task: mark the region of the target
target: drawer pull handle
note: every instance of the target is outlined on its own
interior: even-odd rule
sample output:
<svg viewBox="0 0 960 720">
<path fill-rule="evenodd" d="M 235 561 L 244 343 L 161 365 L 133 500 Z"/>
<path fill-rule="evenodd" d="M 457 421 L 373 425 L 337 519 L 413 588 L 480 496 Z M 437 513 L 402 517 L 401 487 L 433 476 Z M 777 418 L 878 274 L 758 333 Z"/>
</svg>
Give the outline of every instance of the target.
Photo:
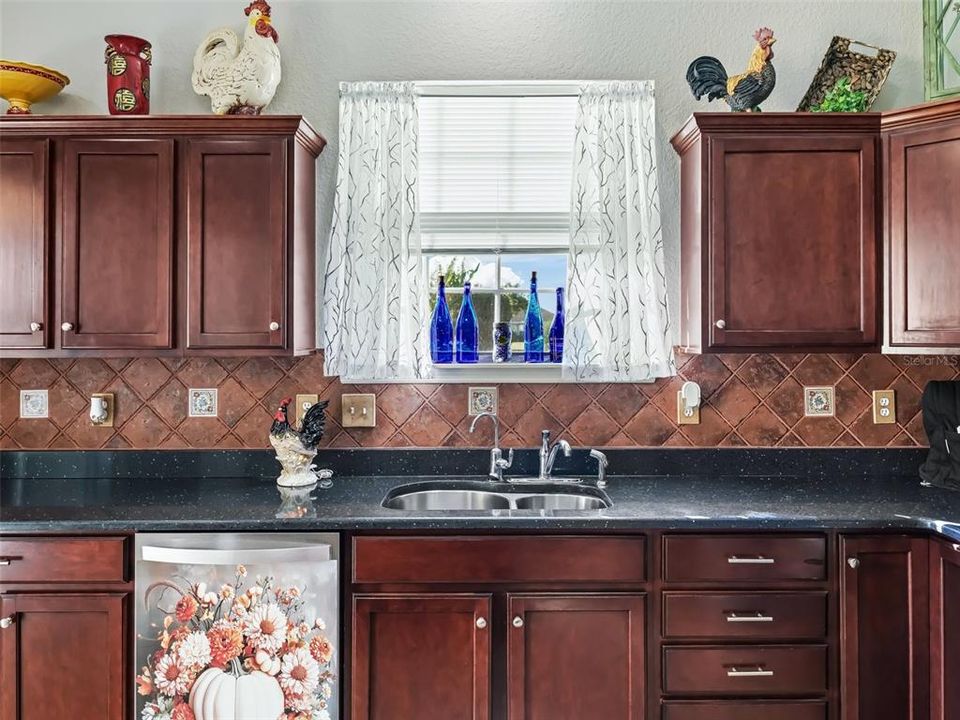
<svg viewBox="0 0 960 720">
<path fill-rule="evenodd" d="M 734 555 L 727 558 L 728 564 L 775 564 L 775 558 L 771 558 L 762 556 L 746 557 L 742 557 Z"/>
<path fill-rule="evenodd" d="M 775 674 L 773 670 L 765 670 L 760 667 L 742 670 L 735 667 L 733 667 L 727 670 L 727 677 L 771 677 Z"/>
<path fill-rule="evenodd" d="M 0 566 L 8 566 L 12 564 L 13 558 L 6 557 L 2 557 L 1 559 L 0 557 Z"/>
<path fill-rule="evenodd" d="M 6 617 L 0 618 L 0 629 L 6 629 L 13 625 L 15 621 L 15 615 L 12 614 Z"/>
<path fill-rule="evenodd" d="M 762 623 L 771 622 L 775 621 L 773 617 L 759 612 L 754 614 L 741 614 L 733 612 L 727 614 L 726 621 L 730 623 Z"/>
</svg>

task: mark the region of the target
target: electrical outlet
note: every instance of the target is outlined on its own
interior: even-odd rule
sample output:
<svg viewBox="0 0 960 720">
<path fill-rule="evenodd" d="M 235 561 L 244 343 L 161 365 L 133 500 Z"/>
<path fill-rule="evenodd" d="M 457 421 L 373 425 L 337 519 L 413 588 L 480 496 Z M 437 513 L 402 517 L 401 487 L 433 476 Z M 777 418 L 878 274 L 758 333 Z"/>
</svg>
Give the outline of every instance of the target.
<svg viewBox="0 0 960 720">
<path fill-rule="evenodd" d="M 316 404 L 319 400 L 319 396 L 316 394 L 297 394 L 295 397 L 295 417 L 294 419 L 297 426 L 301 423 L 303 417 L 312 405 Z"/>
<path fill-rule="evenodd" d="M 94 403 L 93 399 L 98 398 L 103 400 L 103 409 L 106 413 L 103 420 L 99 422 L 94 421 L 91 415 L 91 424 L 102 427 L 113 427 L 115 415 L 115 393 L 93 393 L 91 396 L 91 403 Z"/>
<path fill-rule="evenodd" d="M 689 416 L 684 410 L 684 403 L 681 391 L 677 391 L 677 423 L 680 425 L 693 425 L 700 424 L 700 407 L 698 406 L 691 409 Z"/>
<path fill-rule="evenodd" d="M 376 394 L 344 394 L 341 396 L 342 418 L 342 427 L 376 427 Z"/>
<path fill-rule="evenodd" d="M 891 390 L 876 390 L 872 392 L 873 402 L 873 422 L 876 424 L 892 424 L 896 423 L 896 414 L 895 391 Z"/>
</svg>

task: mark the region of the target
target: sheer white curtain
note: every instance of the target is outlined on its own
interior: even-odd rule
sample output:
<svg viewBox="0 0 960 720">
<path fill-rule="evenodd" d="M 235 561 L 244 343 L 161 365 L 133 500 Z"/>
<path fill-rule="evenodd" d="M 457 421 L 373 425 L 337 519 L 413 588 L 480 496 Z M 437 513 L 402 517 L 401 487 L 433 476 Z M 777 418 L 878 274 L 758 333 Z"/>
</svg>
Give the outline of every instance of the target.
<svg viewBox="0 0 960 720">
<path fill-rule="evenodd" d="M 417 195 L 418 173 L 418 127 L 417 104 L 413 83 L 359 82 L 340 84 L 338 175 L 324 291 L 323 343 L 325 351 L 325 374 L 347 378 L 418 379 L 429 373 L 429 348 L 425 330 L 426 294 L 421 291 L 422 276 Z"/>
<path fill-rule="evenodd" d="M 652 82 L 591 83 L 582 88 L 578 106 L 572 190 L 570 258 L 568 264 L 568 307 L 562 377 L 580 381 L 622 381 L 641 382 L 676 374 L 666 294 L 655 146 L 654 95 Z"/>
</svg>

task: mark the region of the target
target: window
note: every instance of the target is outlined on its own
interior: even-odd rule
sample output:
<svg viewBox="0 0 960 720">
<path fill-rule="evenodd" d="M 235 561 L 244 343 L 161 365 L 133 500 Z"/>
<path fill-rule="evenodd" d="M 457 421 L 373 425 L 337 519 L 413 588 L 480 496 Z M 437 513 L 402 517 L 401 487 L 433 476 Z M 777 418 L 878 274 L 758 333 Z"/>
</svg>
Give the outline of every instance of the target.
<svg viewBox="0 0 960 720">
<path fill-rule="evenodd" d="M 488 86 L 422 86 L 419 107 L 419 150 L 421 238 L 431 313 L 436 300 L 436 278 L 442 273 L 447 279 L 447 294 L 454 319 L 460 307 L 464 281 L 471 281 L 481 331 L 480 352 L 491 352 L 493 325 L 498 321 L 512 324 L 514 349 L 522 359 L 524 319 L 531 272 L 536 270 L 545 330 L 550 326 L 555 310 L 555 289 L 565 285 L 569 235 L 570 199 L 577 100 L 577 88 L 504 84 Z"/>
</svg>

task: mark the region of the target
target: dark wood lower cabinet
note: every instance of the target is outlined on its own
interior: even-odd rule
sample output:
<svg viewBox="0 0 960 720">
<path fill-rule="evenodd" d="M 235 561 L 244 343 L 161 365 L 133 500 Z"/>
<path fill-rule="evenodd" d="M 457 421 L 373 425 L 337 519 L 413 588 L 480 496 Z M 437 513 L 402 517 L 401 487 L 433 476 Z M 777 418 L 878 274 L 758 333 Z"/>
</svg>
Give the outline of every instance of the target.
<svg viewBox="0 0 960 720">
<path fill-rule="evenodd" d="M 489 716 L 490 695 L 491 597 L 483 594 L 389 595 L 355 595 L 353 604 L 352 681 L 351 720 L 486 720 Z"/>
<path fill-rule="evenodd" d="M 711 701 L 673 701 L 665 703 L 663 707 L 662 720 L 827 720 L 827 703 L 823 701 L 772 701 L 764 700 L 742 701 Z"/>
<path fill-rule="evenodd" d="M 586 718 L 602 718 L 606 720 L 642 720 L 646 698 L 644 687 L 646 646 L 645 639 L 645 598 L 641 595 L 565 595 L 513 595 L 508 597 L 507 683 L 509 720 L 580 720 Z"/>
<path fill-rule="evenodd" d="M 124 720 L 127 716 L 127 687 L 133 682 L 128 668 L 125 637 L 127 597 L 124 593 L 80 594 L 54 593 L 50 594 L 11 594 L 0 597 L 0 615 L 11 623 L 0 631 L 0 720 L 50 720 L 57 718 L 76 720 Z"/>
<path fill-rule="evenodd" d="M 930 604 L 931 640 L 930 645 L 931 669 L 931 720 L 957 720 L 960 716 L 960 544 L 934 540 L 930 545 Z"/>
<path fill-rule="evenodd" d="M 843 720 L 923 720 L 929 716 L 928 653 L 928 539 L 902 536 L 855 537 L 843 537 L 841 547 L 841 706 Z"/>
</svg>

